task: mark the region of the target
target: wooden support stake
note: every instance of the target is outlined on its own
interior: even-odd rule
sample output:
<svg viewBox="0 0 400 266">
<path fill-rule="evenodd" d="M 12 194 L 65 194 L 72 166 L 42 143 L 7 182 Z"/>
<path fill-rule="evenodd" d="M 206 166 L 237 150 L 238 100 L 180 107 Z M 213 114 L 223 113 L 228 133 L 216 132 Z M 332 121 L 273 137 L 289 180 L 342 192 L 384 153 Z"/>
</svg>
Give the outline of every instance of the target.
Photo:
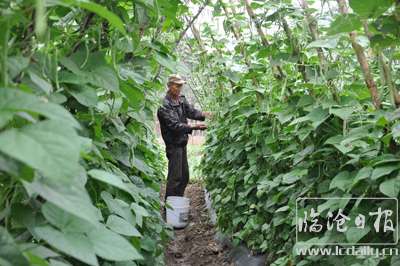
<svg viewBox="0 0 400 266">
<path fill-rule="evenodd" d="M 353 31 L 349 33 L 351 43 L 353 48 L 355 52 L 363 74 L 365 82 L 370 92 L 372 101 L 376 109 L 381 109 L 381 102 L 377 88 L 377 86 L 370 71 L 367 59 L 362 46 L 356 42 L 357 32 Z M 337 0 L 339 6 L 339 10 L 341 14 L 348 14 L 348 8 L 345 0 Z"/>
</svg>

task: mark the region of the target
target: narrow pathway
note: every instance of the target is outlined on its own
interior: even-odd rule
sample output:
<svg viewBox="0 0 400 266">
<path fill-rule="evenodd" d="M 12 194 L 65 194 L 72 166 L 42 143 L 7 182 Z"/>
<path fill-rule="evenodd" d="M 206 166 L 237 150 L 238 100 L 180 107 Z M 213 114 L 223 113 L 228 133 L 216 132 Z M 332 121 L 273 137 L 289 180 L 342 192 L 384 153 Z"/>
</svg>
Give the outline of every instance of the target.
<svg viewBox="0 0 400 266">
<path fill-rule="evenodd" d="M 190 223 L 185 229 L 175 230 L 175 235 L 173 240 L 171 240 L 165 251 L 165 261 L 167 266 L 201 266 L 205 265 L 210 266 L 228 266 L 232 265 L 228 261 L 228 251 L 214 241 L 215 232 L 215 228 L 210 222 L 207 209 L 205 207 L 204 192 L 199 184 L 189 184 L 186 190 L 186 196 L 191 199 Z"/>
</svg>

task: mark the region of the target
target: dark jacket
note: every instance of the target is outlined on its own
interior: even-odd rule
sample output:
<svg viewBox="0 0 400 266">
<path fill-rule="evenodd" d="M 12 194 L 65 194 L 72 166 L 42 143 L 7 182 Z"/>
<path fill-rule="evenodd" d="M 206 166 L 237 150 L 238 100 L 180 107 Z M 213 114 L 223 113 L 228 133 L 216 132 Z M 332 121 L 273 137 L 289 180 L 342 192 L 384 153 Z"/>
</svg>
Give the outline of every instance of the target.
<svg viewBox="0 0 400 266">
<path fill-rule="evenodd" d="M 158 109 L 157 114 L 160 124 L 161 131 L 163 139 L 166 145 L 175 146 L 185 146 L 188 141 L 188 134 L 192 134 L 192 130 L 188 124 L 187 119 L 190 119 L 204 121 L 205 118 L 201 111 L 197 110 L 190 104 L 188 102 L 185 96 L 181 95 L 179 99 L 179 103 L 175 103 L 168 94 L 164 98 L 161 107 Z"/>
</svg>

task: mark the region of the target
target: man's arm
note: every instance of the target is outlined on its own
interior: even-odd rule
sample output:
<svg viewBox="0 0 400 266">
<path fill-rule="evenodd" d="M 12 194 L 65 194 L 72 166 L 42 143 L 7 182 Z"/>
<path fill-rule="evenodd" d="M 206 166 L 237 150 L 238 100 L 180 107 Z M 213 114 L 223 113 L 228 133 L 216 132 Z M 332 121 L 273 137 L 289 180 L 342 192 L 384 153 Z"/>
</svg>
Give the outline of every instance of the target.
<svg viewBox="0 0 400 266">
<path fill-rule="evenodd" d="M 204 121 L 205 120 L 205 116 L 204 113 L 199 110 L 195 109 L 187 100 L 185 97 L 181 97 L 183 98 L 184 107 L 187 115 L 187 118 L 194 120 Z"/>
<path fill-rule="evenodd" d="M 179 121 L 179 117 L 171 110 L 164 106 L 161 106 L 158 110 L 157 114 L 160 122 L 163 121 L 167 127 L 171 130 L 176 132 L 180 132 L 184 133 L 191 134 L 193 129 L 190 125 L 183 123 Z"/>
</svg>

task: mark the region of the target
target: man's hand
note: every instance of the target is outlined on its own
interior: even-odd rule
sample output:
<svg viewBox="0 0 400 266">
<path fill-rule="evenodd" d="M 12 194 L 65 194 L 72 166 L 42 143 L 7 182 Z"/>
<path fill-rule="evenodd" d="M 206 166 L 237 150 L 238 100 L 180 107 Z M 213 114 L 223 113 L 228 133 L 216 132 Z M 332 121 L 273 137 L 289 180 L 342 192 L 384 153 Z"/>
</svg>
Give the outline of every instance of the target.
<svg viewBox="0 0 400 266">
<path fill-rule="evenodd" d="M 202 113 L 205 117 L 210 119 L 211 118 L 213 117 L 213 113 L 209 112 L 202 112 Z"/>
<path fill-rule="evenodd" d="M 191 125 L 192 129 L 195 130 L 203 130 L 207 129 L 207 125 L 203 124 L 198 124 L 194 125 Z"/>
</svg>

